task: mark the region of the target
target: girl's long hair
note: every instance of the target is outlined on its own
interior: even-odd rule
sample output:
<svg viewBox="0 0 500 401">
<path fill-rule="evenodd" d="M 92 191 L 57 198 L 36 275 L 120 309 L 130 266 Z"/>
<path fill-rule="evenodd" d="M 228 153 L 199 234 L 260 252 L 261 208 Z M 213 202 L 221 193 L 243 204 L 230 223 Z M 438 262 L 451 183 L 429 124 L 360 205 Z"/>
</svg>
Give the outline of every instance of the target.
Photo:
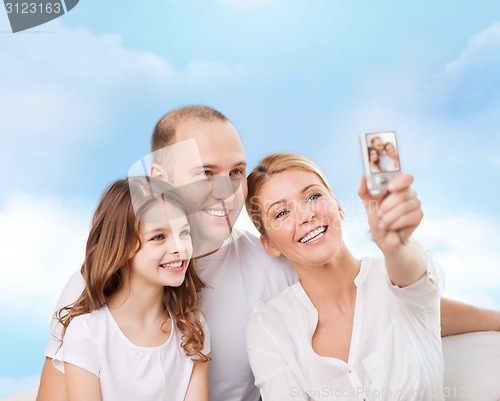
<svg viewBox="0 0 500 401">
<path fill-rule="evenodd" d="M 95 212 L 86 246 L 85 258 L 80 272 L 85 280 L 85 288 L 77 301 L 56 311 L 55 316 L 63 326 L 61 343 L 68 326 L 73 318 L 98 309 L 106 304 L 106 299 L 124 285 L 123 268 L 129 266 L 129 261 L 141 246 L 138 230 L 142 214 L 154 203 L 162 201 L 175 205 L 185 211 L 187 216 L 186 205 L 174 189 L 162 180 L 146 177 L 129 177 L 115 182 L 105 191 Z M 200 361 L 207 361 L 211 359 L 202 353 L 205 337 L 200 317 L 202 313 L 198 306 L 199 292 L 206 285 L 196 272 L 193 259 L 186 270 L 185 279 L 179 287 L 164 287 L 164 302 L 182 335 L 182 346 L 187 356 Z M 194 241 L 195 235 L 192 227 L 192 235 Z"/>
</svg>

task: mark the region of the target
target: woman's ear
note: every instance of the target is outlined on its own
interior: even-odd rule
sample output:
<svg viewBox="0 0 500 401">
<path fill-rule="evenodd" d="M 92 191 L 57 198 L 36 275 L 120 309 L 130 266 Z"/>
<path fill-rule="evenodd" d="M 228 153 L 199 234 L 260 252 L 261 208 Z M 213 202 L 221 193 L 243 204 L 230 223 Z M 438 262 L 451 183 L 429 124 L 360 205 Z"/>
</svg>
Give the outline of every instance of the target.
<svg viewBox="0 0 500 401">
<path fill-rule="evenodd" d="M 272 257 L 278 257 L 282 254 L 281 253 L 269 239 L 262 235 L 260 237 L 260 241 L 267 253 Z"/>
<path fill-rule="evenodd" d="M 344 213 L 342 208 L 340 204 L 340 203 L 337 202 L 337 206 L 339 214 L 341 218 L 341 220 L 344 220 Z"/>
</svg>

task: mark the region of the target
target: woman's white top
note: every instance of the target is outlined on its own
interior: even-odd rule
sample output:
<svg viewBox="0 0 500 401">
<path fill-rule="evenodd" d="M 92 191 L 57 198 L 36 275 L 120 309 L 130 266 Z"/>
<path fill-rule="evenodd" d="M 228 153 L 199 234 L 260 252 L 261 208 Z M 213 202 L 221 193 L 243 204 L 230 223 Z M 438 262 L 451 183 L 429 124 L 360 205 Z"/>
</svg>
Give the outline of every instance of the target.
<svg viewBox="0 0 500 401">
<path fill-rule="evenodd" d="M 185 353 L 181 345 L 181 334 L 176 327 L 174 319 L 171 319 L 172 327 L 169 339 L 163 344 L 157 347 L 144 347 L 133 344 L 123 333 L 106 305 L 98 310 L 74 318 L 69 325 L 65 334 L 63 344 L 54 357 L 54 366 L 64 372 L 64 362 L 78 366 L 96 375 L 100 381 L 102 401 L 184 401 L 194 363 Z M 210 350 L 209 332 L 205 324 L 205 341 L 203 353 L 207 354 Z"/>
<path fill-rule="evenodd" d="M 318 312 L 299 282 L 266 303 L 260 302 L 254 309 L 247 331 L 247 347 L 251 366 L 264 401 L 309 400 L 417 400 L 422 401 L 443 400 L 443 362 L 440 332 L 440 296 L 442 277 L 440 269 L 429 259 L 427 273 L 414 284 L 401 288 L 390 283 L 383 259 L 367 258 L 362 260 L 360 271 L 354 281 L 357 288 L 355 309 L 348 363 L 336 358 L 320 356 L 312 349 L 312 340 L 318 321 Z"/>
</svg>

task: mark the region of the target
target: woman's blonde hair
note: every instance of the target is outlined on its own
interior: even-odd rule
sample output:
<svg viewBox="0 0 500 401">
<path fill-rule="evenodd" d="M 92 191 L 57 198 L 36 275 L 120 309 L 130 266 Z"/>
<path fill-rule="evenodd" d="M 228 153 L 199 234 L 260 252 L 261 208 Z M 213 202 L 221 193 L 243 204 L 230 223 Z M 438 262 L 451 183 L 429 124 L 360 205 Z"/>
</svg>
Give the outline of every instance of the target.
<svg viewBox="0 0 500 401">
<path fill-rule="evenodd" d="M 139 234 L 139 224 L 144 213 L 154 204 L 161 201 L 177 206 L 188 215 L 184 202 L 172 187 L 162 180 L 146 177 L 129 177 L 115 182 L 105 191 L 95 212 L 86 246 L 86 251 L 81 273 L 85 281 L 85 288 L 76 302 L 58 310 L 55 315 L 63 327 L 61 343 L 68 326 L 73 318 L 98 309 L 106 304 L 106 299 L 122 287 L 124 278 L 122 268 L 128 266 L 130 260 L 141 245 Z M 164 302 L 182 335 L 182 347 L 187 355 L 202 362 L 211 359 L 202 353 L 205 337 L 200 319 L 201 312 L 198 305 L 199 291 L 206 285 L 197 273 L 192 259 L 183 282 L 179 287 L 164 287 Z"/>
<path fill-rule="evenodd" d="M 312 161 L 303 155 L 292 153 L 281 152 L 271 154 L 262 159 L 249 175 L 247 179 L 248 187 L 248 194 L 245 205 L 248 215 L 259 232 L 265 236 L 265 231 L 261 217 L 261 205 L 259 201 L 259 193 L 263 186 L 269 179 L 273 175 L 292 169 L 303 171 L 315 174 L 326 188 L 332 195 L 336 199 L 335 195 L 328 183 L 321 169 Z"/>
</svg>

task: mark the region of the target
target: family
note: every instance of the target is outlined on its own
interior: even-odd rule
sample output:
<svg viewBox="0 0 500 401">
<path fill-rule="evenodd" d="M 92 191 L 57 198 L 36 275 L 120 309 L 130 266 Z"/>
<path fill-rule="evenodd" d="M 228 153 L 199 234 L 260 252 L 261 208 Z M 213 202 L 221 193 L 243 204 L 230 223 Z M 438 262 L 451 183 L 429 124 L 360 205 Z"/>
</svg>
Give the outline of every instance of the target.
<svg viewBox="0 0 500 401">
<path fill-rule="evenodd" d="M 367 150 L 368 152 L 368 158 L 370 165 L 370 171 L 376 173 L 381 172 L 400 171 L 400 162 L 397 147 L 393 141 L 384 141 L 380 136 L 375 136 L 370 139 L 370 145 Z"/>
<path fill-rule="evenodd" d="M 480 309 L 440 297 L 443 281 L 442 272 L 425 250 L 411 235 L 424 217 L 411 174 L 401 173 L 388 183 L 388 194 L 380 199 L 369 194 L 364 177 L 357 191 L 365 208 L 372 238 L 384 256 L 377 258 L 358 258 L 344 244 L 342 226 L 344 212 L 318 165 L 300 154 L 276 153 L 266 156 L 248 175 L 242 141 L 236 128 L 225 115 L 207 106 L 188 106 L 171 111 L 158 121 L 152 136 L 152 162 L 147 175 L 130 177 L 116 181 L 103 194 L 93 217 L 82 267 L 69 280 L 58 302 L 36 401 L 152 401 L 421 400 L 444 400 L 441 336 L 481 330 L 497 330 L 498 313 Z M 247 232 L 232 228 L 244 205 L 261 238 Z M 371 143 L 378 153 L 380 143 Z"/>
</svg>

